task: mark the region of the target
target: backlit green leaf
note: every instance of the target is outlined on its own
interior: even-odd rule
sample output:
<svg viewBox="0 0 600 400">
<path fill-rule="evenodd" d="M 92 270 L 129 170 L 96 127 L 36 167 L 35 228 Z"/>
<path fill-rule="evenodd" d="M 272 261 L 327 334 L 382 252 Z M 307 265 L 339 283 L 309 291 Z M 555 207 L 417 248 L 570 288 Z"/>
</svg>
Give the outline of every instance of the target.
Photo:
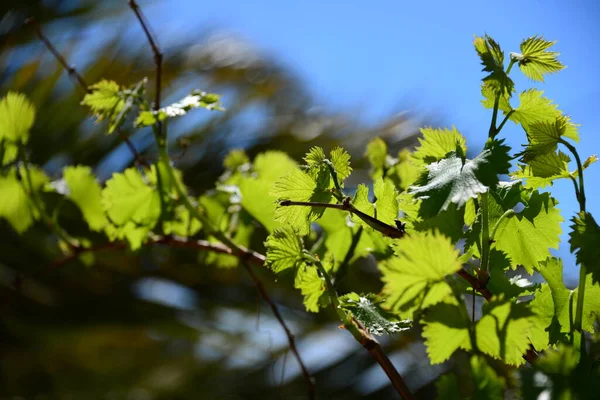
<svg viewBox="0 0 600 400">
<path fill-rule="evenodd" d="M 476 323 L 476 332 L 477 346 L 480 351 L 509 365 L 523 365 L 525 361 L 522 356 L 526 353 L 529 345 L 529 335 L 530 327 L 537 322 L 535 313 L 524 303 L 515 303 L 511 301 L 497 298 L 484 305 L 482 318 Z"/>
<path fill-rule="evenodd" d="M 594 282 L 600 282 L 600 227 L 590 213 L 586 213 L 580 212 L 578 215 L 572 218 L 571 232 L 569 234 L 570 251 L 576 255 L 578 264 L 585 266 L 588 272 L 590 272 Z"/>
<path fill-rule="evenodd" d="M 149 227 L 153 227 L 159 219 L 160 213 L 160 202 L 159 195 L 156 189 L 146 184 L 140 172 L 135 168 L 130 168 L 121 173 L 116 173 L 106 182 L 106 186 L 102 192 L 102 200 L 103 206 L 111 221 L 118 226 L 122 226 L 128 223 Z"/>
<path fill-rule="evenodd" d="M 105 227 L 108 222 L 102 204 L 102 189 L 92 173 L 91 168 L 84 166 L 74 166 L 63 169 L 63 175 L 69 189 L 68 196 L 79 208 L 90 228 L 95 231 L 100 231 Z"/>
<path fill-rule="evenodd" d="M 393 257 L 381 264 L 384 285 L 383 292 L 387 297 L 386 304 L 394 310 L 401 311 L 418 308 L 422 309 L 453 298 L 452 289 L 445 280 L 446 276 L 453 274 L 459 270 L 462 266 L 459 260 L 459 253 L 449 239 L 437 233 L 426 232 L 422 233 L 416 233 L 396 241 L 394 247 L 397 257 Z"/>
<path fill-rule="evenodd" d="M 442 128 L 421 128 L 420 130 L 424 138 L 418 138 L 419 142 L 419 145 L 413 153 L 413 157 L 426 163 L 431 163 L 435 161 L 438 161 L 446 157 L 448 153 L 455 151 L 459 145 L 465 154 L 467 150 L 465 138 L 453 126 L 452 129 Z"/>
<path fill-rule="evenodd" d="M 294 287 L 300 290 L 302 295 L 304 296 L 304 304 L 307 311 L 318 313 L 320 308 L 325 307 L 330 304 L 330 299 L 326 287 L 326 283 L 324 278 L 320 276 L 315 266 L 308 266 L 304 264 L 299 266 L 297 270 L 294 282 Z"/>
<path fill-rule="evenodd" d="M 511 57 L 517 60 L 521 71 L 529 78 L 533 80 L 543 82 L 544 78 L 543 75 L 558 72 L 566 67 L 561 63 L 557 59 L 560 53 L 547 50 L 557 42 L 547 41 L 540 36 L 535 36 L 524 40 L 520 46 L 521 54 L 512 53 Z"/>
<path fill-rule="evenodd" d="M 29 131 L 33 125 L 35 118 L 35 108 L 27 98 L 21 93 L 10 92 L 0 100 L 0 142 L 5 140 L 14 143 L 26 143 L 28 140 Z"/>
<path fill-rule="evenodd" d="M 297 268 L 304 264 L 304 247 L 302 239 L 295 230 L 290 227 L 283 227 L 274 231 L 266 240 L 265 245 L 267 252 L 266 263 L 275 273 L 280 273 L 289 269 Z"/>
</svg>

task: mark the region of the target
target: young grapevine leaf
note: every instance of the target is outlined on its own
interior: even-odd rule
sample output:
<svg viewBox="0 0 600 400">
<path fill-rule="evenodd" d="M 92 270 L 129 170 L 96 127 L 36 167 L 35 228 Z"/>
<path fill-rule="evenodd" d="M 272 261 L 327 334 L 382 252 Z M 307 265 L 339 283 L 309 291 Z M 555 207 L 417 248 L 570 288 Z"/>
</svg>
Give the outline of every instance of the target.
<svg viewBox="0 0 600 400">
<path fill-rule="evenodd" d="M 159 196 L 155 189 L 147 185 L 139 171 L 135 168 L 130 168 L 121 173 L 116 173 L 106 182 L 106 186 L 102 193 L 102 199 L 104 207 L 112 222 L 118 225 L 123 225 L 129 221 L 142 225 L 152 225 L 157 221 L 160 214 L 160 205 Z"/>
<path fill-rule="evenodd" d="M 560 53 L 547 50 L 557 42 L 547 41 L 540 36 L 535 36 L 524 40 L 520 46 L 521 54 L 514 53 L 510 54 L 513 59 L 516 59 L 521 70 L 527 77 L 533 80 L 543 82 L 544 78 L 542 75 L 557 72 L 565 68 L 563 64 L 559 62 L 557 58 Z"/>
<path fill-rule="evenodd" d="M 259 179 L 267 181 L 271 183 L 271 185 L 281 177 L 291 170 L 297 167 L 297 163 L 289 157 L 286 153 L 279 151 L 268 151 L 257 155 L 253 163 L 253 169 L 258 176 Z"/>
<path fill-rule="evenodd" d="M 344 149 L 340 147 L 335 147 L 330 153 L 330 158 L 337 175 L 340 185 L 343 185 L 343 181 L 351 175 L 352 169 L 350 165 L 350 156 Z"/>
<path fill-rule="evenodd" d="M 463 160 L 452 153 L 443 159 L 427 166 L 428 173 L 423 175 L 410 189 L 411 193 L 415 194 L 422 200 L 421 213 L 423 217 L 434 216 L 448 208 L 452 202 L 460 208 L 471 198 L 476 198 L 479 194 L 487 192 L 488 187 L 479 180 L 478 173 L 483 164 L 488 164 L 489 150 L 485 150 L 473 160 Z"/>
<path fill-rule="evenodd" d="M 336 271 L 345 258 L 352 244 L 354 236 L 359 230 L 358 226 L 348 220 L 348 215 L 335 210 L 326 210 L 318 222 L 325 234 L 325 238 L 324 245 L 326 249 L 325 258 L 331 256 L 333 265 L 332 270 Z M 360 237 L 354 249 L 352 257 L 348 261 L 349 264 L 360 257 L 364 257 L 374 250 L 373 244 L 369 236 L 363 232 Z"/>
<path fill-rule="evenodd" d="M 375 202 L 376 218 L 381 221 L 393 226 L 398 216 L 398 209 L 397 192 L 391 180 L 379 178 L 374 183 L 374 192 L 376 200 Z"/>
<path fill-rule="evenodd" d="M 34 209 L 29 196 L 22 184 L 17 178 L 15 170 L 11 170 L 7 175 L 0 175 L 0 202 L 0 217 L 6 219 L 17 233 L 23 233 L 29 228 L 38 217 L 38 213 Z"/>
<path fill-rule="evenodd" d="M 437 233 L 426 232 L 413 234 L 409 237 L 405 237 L 397 241 L 394 249 L 397 256 L 385 261 L 382 265 L 382 279 L 384 283 L 383 293 L 387 296 L 385 303 L 395 311 L 405 311 L 417 308 L 423 309 L 441 302 L 454 300 L 452 289 L 446 281 L 446 277 L 458 271 L 462 266 L 459 260 L 459 253 L 449 239 Z"/>
<path fill-rule="evenodd" d="M 542 283 L 538 291 L 534 292 L 534 298 L 527 303 L 530 308 L 537 316 L 537 322 L 530 327 L 529 338 L 533 347 L 538 351 L 543 351 L 549 348 L 551 344 L 561 340 L 560 326 L 555 316 L 555 304 L 550 286 L 546 283 Z M 568 297 L 571 292 L 565 288 Z"/>
<path fill-rule="evenodd" d="M 304 246 L 301 236 L 295 230 L 288 226 L 276 230 L 266 239 L 265 246 L 267 251 L 266 264 L 276 273 L 280 273 L 290 269 L 294 269 L 299 267 L 304 264 Z"/>
<path fill-rule="evenodd" d="M 99 121 L 106 119 L 109 120 L 109 128 L 108 133 L 112 133 L 120 123 L 117 118 L 123 112 L 127 102 L 121 92 L 123 89 L 114 81 L 103 80 L 90 86 L 91 92 L 85 95 L 81 104 L 88 106 L 95 115 Z"/>
<path fill-rule="evenodd" d="M 456 375 L 452 374 L 445 374 L 440 376 L 436 383 L 437 396 L 436 399 L 439 400 L 461 400 L 465 398 L 461 392 L 461 388 L 459 385 Z"/>
<path fill-rule="evenodd" d="M 481 60 L 483 66 L 482 70 L 490 73 L 482 80 L 488 83 L 493 89 L 496 94 L 502 94 L 510 96 L 513 91 L 514 85 L 513 81 L 508 76 L 504 69 L 504 54 L 497 42 L 487 35 L 480 37 L 475 36 L 474 42 L 474 46 Z"/>
<path fill-rule="evenodd" d="M 511 174 L 512 179 L 524 179 L 524 187 L 532 189 L 544 188 L 549 185 L 552 185 L 555 180 L 563 178 L 570 178 L 571 174 L 568 170 L 568 164 L 571 160 L 567 155 L 560 151 L 540 155 L 528 161 L 528 165 L 518 164 L 519 169 Z"/>
<path fill-rule="evenodd" d="M 242 207 L 247 211 L 271 233 L 277 228 L 281 226 L 279 222 L 275 220 L 275 213 L 277 198 L 269 193 L 276 181 L 289 172 L 297 167 L 296 163 L 284 153 L 279 151 L 269 151 L 257 155 L 252 166 L 253 174 L 241 177 L 238 184 L 242 198 L 241 201 Z"/>
<path fill-rule="evenodd" d="M 397 179 L 394 181 L 400 190 L 404 190 L 411 186 L 420 176 L 422 171 L 422 167 L 418 161 L 414 159 L 411 152 L 406 149 L 402 149 L 398 155 L 398 161 L 394 167 L 394 172 Z"/>
<path fill-rule="evenodd" d="M 525 362 L 522 356 L 526 353 L 529 345 L 529 333 L 531 326 L 537 323 L 536 315 L 525 303 L 517 303 L 499 298 L 493 298 L 490 302 L 484 305 L 482 318 L 476 324 L 477 349 L 490 356 L 501 360 L 506 364 L 518 366 Z"/>
<path fill-rule="evenodd" d="M 548 287 L 550 291 L 552 300 L 554 318 L 559 323 L 561 332 L 570 332 L 571 316 L 569 310 L 569 305 L 573 292 L 565 287 L 563 280 L 563 267 L 562 260 L 552 257 L 539 264 L 538 271 L 544 278 Z M 540 306 L 539 302 L 534 302 L 538 297 L 537 295 L 532 302 L 535 305 Z"/>
<path fill-rule="evenodd" d="M 387 145 L 381 138 L 377 137 L 369 141 L 365 154 L 368 159 L 371 166 L 371 176 L 373 180 L 384 176 L 384 173 L 387 169 L 387 160 L 388 156 L 387 149 Z"/>
<path fill-rule="evenodd" d="M 243 149 L 232 149 L 226 156 L 223 161 L 223 166 L 230 170 L 236 170 L 240 167 L 251 162 Z"/>
<path fill-rule="evenodd" d="M 308 266 L 304 264 L 298 267 L 294 283 L 294 287 L 300 290 L 302 295 L 304 296 L 304 304 L 307 311 L 317 313 L 321 307 L 325 307 L 330 304 L 331 300 L 326 289 L 326 283 L 324 278 L 320 276 L 315 266 Z"/>
<path fill-rule="evenodd" d="M 570 251 L 576 255 L 578 264 L 585 266 L 588 272 L 590 272 L 594 282 L 600 282 L 600 227 L 590 213 L 584 212 L 580 212 L 578 215 L 572 218 L 571 232 L 569 234 Z"/>
<path fill-rule="evenodd" d="M 411 326 L 411 320 L 404 320 L 400 321 L 392 314 L 381 308 L 379 304 L 384 301 L 373 294 L 362 295 L 352 292 L 340 297 L 339 300 L 341 308 L 351 313 L 354 318 L 362 324 L 371 334 L 379 336 L 396 333 L 403 331 L 409 330 Z"/>
<path fill-rule="evenodd" d="M 212 93 L 208 93 L 198 90 L 194 90 L 191 94 L 176 102 L 157 111 L 141 111 L 133 125 L 137 127 L 149 126 L 166 119 L 185 115 L 190 110 L 198 108 L 204 108 L 210 110 L 223 110 L 219 103 L 219 95 Z"/>
<path fill-rule="evenodd" d="M 493 215 L 490 219 L 490 225 L 496 230 L 495 241 L 495 248 L 506 253 L 511 260 L 511 266 L 514 269 L 521 264 L 529 273 L 533 273 L 533 269 L 542 261 L 549 257 L 551 248 L 559 248 L 561 228 L 560 223 L 564 220 L 556 206 L 558 202 L 547 193 L 540 193 L 534 190 L 526 201 L 526 207 L 521 211 L 500 220 L 500 215 Z M 506 210 L 513 207 L 508 203 L 502 206 L 501 210 Z"/>
<path fill-rule="evenodd" d="M 317 183 L 308 174 L 298 169 L 293 169 L 276 181 L 269 194 L 280 200 L 306 201 L 330 203 L 333 198 L 330 192 L 317 189 Z M 321 217 L 324 211 L 323 207 L 293 206 L 283 206 L 279 205 L 275 211 L 275 219 L 281 223 L 289 225 L 297 229 L 302 236 L 309 234 L 311 222 Z"/>
<path fill-rule="evenodd" d="M 102 204 L 109 218 L 115 226 L 108 225 L 106 229 L 109 236 L 115 238 L 126 238 L 134 250 L 140 247 L 148 234 L 158 221 L 161 213 L 159 193 L 152 187 L 146 184 L 140 172 L 135 168 L 130 168 L 121 173 L 116 173 L 106 182 L 106 186 L 102 192 Z"/>
<path fill-rule="evenodd" d="M 18 146 L 9 141 L 0 139 L 0 166 L 5 166 L 15 161 L 17 158 L 19 150 Z"/>
<path fill-rule="evenodd" d="M 497 374 L 495 370 L 489 365 L 485 358 L 479 355 L 472 356 L 470 361 L 471 371 L 475 385 L 473 395 L 471 396 L 471 400 L 504 400 L 505 398 L 504 392 L 506 385 L 505 380 Z"/>
<path fill-rule="evenodd" d="M 10 92 L 0 100 L 0 142 L 7 141 L 16 144 L 25 144 L 28 140 L 29 131 L 33 125 L 35 118 L 35 108 L 27 98 L 21 93 Z"/>
<path fill-rule="evenodd" d="M 421 321 L 423 325 L 423 336 L 425 340 L 426 350 L 432 364 L 438 364 L 448 360 L 453 353 L 459 349 L 468 350 L 472 348 L 469 332 L 470 323 L 465 312 L 461 310 L 459 305 L 447 304 L 440 304 L 426 311 Z"/>
<path fill-rule="evenodd" d="M 190 237 L 199 232 L 202 226 L 200 222 L 197 219 L 190 215 L 189 210 L 185 206 L 182 205 L 175 207 L 172 219 L 163 222 L 163 230 L 165 234 L 171 234 L 186 237 Z"/>
<path fill-rule="evenodd" d="M 102 189 L 92 173 L 91 168 L 86 166 L 70 166 L 63 169 L 63 175 L 68 187 L 68 197 L 78 206 L 90 228 L 95 231 L 102 231 L 108 223 L 102 204 Z"/>
<path fill-rule="evenodd" d="M 446 157 L 448 153 L 456 151 L 458 145 L 465 154 L 467 150 L 466 143 L 464 136 L 453 126 L 452 129 L 442 128 L 444 129 L 424 128 L 420 128 L 423 138 L 418 138 L 419 145 L 412 154 L 414 158 L 428 164 L 438 161 Z"/>
<path fill-rule="evenodd" d="M 316 166 L 317 166 L 323 162 L 326 158 L 325 152 L 324 152 L 323 148 L 317 146 L 313 146 L 305 156 L 304 158 L 303 158 L 306 164 L 311 167 Z"/>
</svg>

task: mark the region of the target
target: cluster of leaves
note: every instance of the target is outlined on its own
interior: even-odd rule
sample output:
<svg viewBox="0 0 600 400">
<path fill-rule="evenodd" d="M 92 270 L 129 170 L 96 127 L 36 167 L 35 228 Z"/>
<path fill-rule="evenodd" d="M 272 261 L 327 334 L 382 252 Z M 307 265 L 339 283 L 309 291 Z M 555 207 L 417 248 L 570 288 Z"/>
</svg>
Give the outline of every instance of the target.
<svg viewBox="0 0 600 400">
<path fill-rule="evenodd" d="M 132 167 L 115 174 L 101 186 L 88 166 L 66 166 L 61 179 L 53 181 L 40 169 L 29 165 L 25 146 L 36 112 L 24 95 L 10 93 L 0 101 L 0 140 L 3 170 L 0 179 L 0 214 L 21 234 L 39 219 L 53 230 L 66 252 L 88 248 L 96 241 L 125 241 L 134 252 L 150 241 L 166 236 L 199 237 L 230 247 L 232 254 L 205 253 L 204 262 L 222 267 L 236 267 L 241 261 L 236 255 L 260 239 L 266 250 L 266 266 L 279 276 L 290 275 L 308 311 L 317 312 L 332 305 L 343 324 L 361 342 L 365 335 L 398 334 L 419 325 L 432 364 L 443 363 L 458 351 L 470 353 L 469 385 L 461 385 L 464 376 L 443 375 L 437 387 L 443 399 L 462 395 L 501 399 L 509 378 L 500 375 L 497 365 L 520 367 L 536 352 L 547 351 L 532 367 L 556 384 L 547 386 L 558 395 L 582 393 L 581 376 L 596 376 L 599 372 L 586 348 L 586 333 L 595 333 L 596 316 L 600 311 L 599 225 L 585 208 L 583 171 L 598 159 L 593 155 L 582 163 L 572 142 L 578 142 L 578 127 L 538 90 L 521 91 L 517 108 L 510 104 L 516 88 L 509 74 L 515 63 L 528 78 L 542 82 L 545 75 L 564 68 L 550 48 L 554 44 L 536 36 L 522 41 L 520 54 L 512 53 L 507 67 L 501 47 L 488 36 L 475 38 L 474 45 L 483 65 L 482 104 L 493 111 L 487 143 L 479 154 L 468 160 L 466 140 L 457 129 L 423 128 L 418 148 L 391 157 L 382 139 L 373 140 L 367 147 L 372 183 L 349 189 L 345 184 L 352 171 L 349 154 L 340 147 L 327 153 L 320 147 L 311 148 L 300 165 L 280 151 L 267 151 L 251 159 L 241 150 L 232 151 L 224 161 L 225 171 L 213 190 L 198 197 L 188 195 L 181 175 L 170 163 L 161 123 L 195 108 L 220 109 L 218 96 L 197 91 L 170 106 L 153 111 L 144 96 L 145 80 L 128 89 L 108 80 L 94 84 L 82 102 L 101 120 L 107 120 L 110 134 L 133 115 L 135 127 L 153 126 L 160 157 L 149 167 Z M 581 269 L 580 287 L 570 290 L 563 285 L 561 260 L 552 257 L 550 250 L 558 247 L 562 220 L 555 198 L 542 190 L 558 179 L 572 179 L 581 211 L 572 218 L 571 245 Z M 355 260 L 373 256 L 381 273 L 381 293 L 340 293 L 339 284 Z M 77 206 L 89 230 L 75 233 L 62 232 L 58 217 L 64 202 L 44 202 L 50 192 Z M 528 143 L 515 155 L 498 135 L 508 120 L 522 126 Z M 478 318 L 468 312 L 464 296 L 477 294 L 486 299 Z M 509 277 L 516 268 L 544 278 L 538 286 L 521 277 Z M 575 157 L 577 168 L 569 172 L 570 158 L 559 146 Z M 523 394 L 535 392 L 532 385 L 520 388 Z M 518 159 L 517 171 L 511 172 L 511 160 Z M 501 111 L 505 119 L 496 123 Z M 529 382 L 525 372 L 521 382 Z"/>
</svg>

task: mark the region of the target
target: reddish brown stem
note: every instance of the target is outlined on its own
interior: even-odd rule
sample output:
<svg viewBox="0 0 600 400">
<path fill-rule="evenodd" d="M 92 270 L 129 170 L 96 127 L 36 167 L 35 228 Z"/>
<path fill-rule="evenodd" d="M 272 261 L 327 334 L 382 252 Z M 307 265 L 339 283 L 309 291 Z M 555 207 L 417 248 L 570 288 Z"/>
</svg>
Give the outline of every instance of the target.
<svg viewBox="0 0 600 400">
<path fill-rule="evenodd" d="M 161 101 L 162 75 L 162 67 L 163 55 L 159 48 L 156 40 L 151 32 L 149 23 L 147 21 L 141 9 L 135 0 L 129 0 L 128 3 L 130 7 L 135 14 L 147 38 L 153 53 L 154 62 L 156 67 L 155 90 L 155 99 L 153 109 L 156 111 L 160 109 Z M 162 135 L 162 122 L 157 121 L 158 132 Z"/>
</svg>

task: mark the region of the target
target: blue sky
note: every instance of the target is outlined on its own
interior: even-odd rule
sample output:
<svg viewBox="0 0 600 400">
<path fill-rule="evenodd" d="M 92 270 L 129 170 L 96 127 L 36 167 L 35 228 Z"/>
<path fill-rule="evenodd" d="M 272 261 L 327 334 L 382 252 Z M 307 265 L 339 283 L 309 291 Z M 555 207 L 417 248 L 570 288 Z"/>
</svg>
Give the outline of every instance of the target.
<svg viewBox="0 0 600 400">
<path fill-rule="evenodd" d="M 506 52 L 517 51 L 523 38 L 539 34 L 550 40 L 559 40 L 554 49 L 562 53 L 560 59 L 568 68 L 558 74 L 549 76 L 544 84 L 529 82 L 515 68 L 512 73 L 518 92 L 533 86 L 541 89 L 581 126 L 579 149 L 583 158 L 600 151 L 600 143 L 597 138 L 600 130 L 600 81 L 599 76 L 600 2 L 583 0 L 565 1 L 548 0 L 508 1 L 373 1 L 331 0 L 327 1 L 223 0 L 209 2 L 189 0 L 142 2 L 149 19 L 167 48 L 187 35 L 206 30 L 217 29 L 232 32 L 247 40 L 265 54 L 273 56 L 292 69 L 307 84 L 319 106 L 329 109 L 360 110 L 359 115 L 369 123 L 407 107 L 417 112 L 423 110 L 442 116 L 440 121 L 447 126 L 455 125 L 467 137 L 471 152 L 479 151 L 485 141 L 491 113 L 479 105 L 481 67 L 472 46 L 473 35 L 487 33 L 498 41 Z M 552 190 L 567 221 L 578 209 L 570 181 L 556 184 Z M 599 198 L 600 167 L 597 163 L 586 174 L 588 199 Z M 576 276 L 573 256 L 569 256 L 565 222 L 563 226 L 563 242 L 558 254 L 565 258 L 566 276 L 572 280 Z M 521 128 L 508 124 L 503 134 L 515 150 L 526 140 Z M 600 217 L 600 203 L 589 200 L 588 210 Z"/>
</svg>

